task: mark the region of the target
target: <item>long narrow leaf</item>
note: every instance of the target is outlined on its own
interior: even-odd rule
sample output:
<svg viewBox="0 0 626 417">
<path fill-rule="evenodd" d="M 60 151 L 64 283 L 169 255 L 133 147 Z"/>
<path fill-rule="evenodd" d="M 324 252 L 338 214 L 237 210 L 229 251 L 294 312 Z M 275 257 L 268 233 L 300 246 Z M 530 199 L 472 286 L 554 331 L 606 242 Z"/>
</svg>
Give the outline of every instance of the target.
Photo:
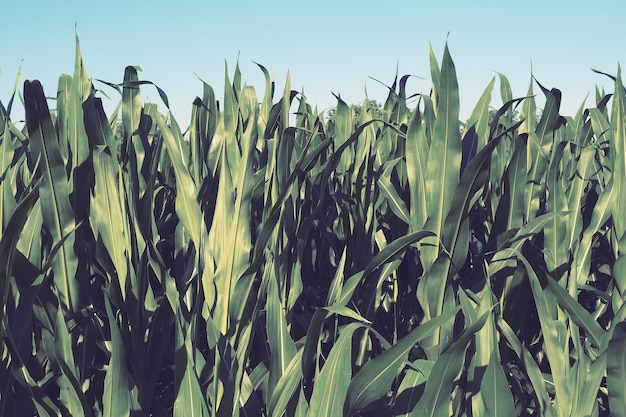
<svg viewBox="0 0 626 417">
<path fill-rule="evenodd" d="M 43 223 L 52 236 L 54 243 L 66 239 L 56 256 L 52 260 L 52 269 L 54 273 L 54 282 L 59 291 L 61 299 L 66 308 L 75 311 L 79 309 L 79 288 L 76 280 L 77 260 L 73 252 L 74 242 L 74 236 L 70 235 L 75 228 L 75 221 L 69 198 L 70 191 L 65 169 L 65 165 L 61 157 L 58 140 L 52 121 L 41 84 L 37 80 L 24 82 L 24 94 L 27 125 L 33 151 L 41 160 L 40 169 L 43 180 L 40 192 L 40 196 L 42 203 Z"/>
<path fill-rule="evenodd" d="M 612 416 L 626 416 L 626 322 L 621 322 L 615 326 L 607 351 L 607 385 L 609 397 L 609 407 Z"/>
<path fill-rule="evenodd" d="M 441 326 L 454 318 L 459 308 L 447 311 L 439 316 L 432 319 L 421 325 L 380 355 L 366 363 L 351 381 L 347 394 L 345 409 L 348 416 L 354 415 L 368 405 L 382 397 L 389 389 L 392 382 L 398 375 L 403 365 L 408 359 L 408 353 L 414 346 Z"/>
</svg>

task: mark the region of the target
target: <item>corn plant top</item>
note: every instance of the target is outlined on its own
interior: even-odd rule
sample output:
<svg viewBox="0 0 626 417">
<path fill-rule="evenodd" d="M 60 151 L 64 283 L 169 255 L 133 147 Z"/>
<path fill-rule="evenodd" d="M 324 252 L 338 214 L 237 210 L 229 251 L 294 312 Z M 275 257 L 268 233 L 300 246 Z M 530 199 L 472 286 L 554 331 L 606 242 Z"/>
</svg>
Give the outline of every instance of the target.
<svg viewBox="0 0 626 417">
<path fill-rule="evenodd" d="M 262 94 L 243 84 L 238 65 L 231 78 L 226 70 L 224 99 L 219 100 L 208 83 L 193 103 L 191 123 L 184 133 L 174 115 L 142 101 L 141 89 L 157 86 L 139 78 L 136 67 L 126 67 L 122 83 L 105 83 L 121 96 L 118 110 L 108 116 L 85 68 L 77 42 L 74 75 L 61 75 L 54 102 L 38 81 L 25 80 L 22 91 L 27 125 L 21 130 L 10 120 L 15 94 L 0 109 L 0 289 L 0 415 L 23 416 L 444 416 L 626 416 L 626 96 L 619 68 L 612 93 L 597 90 L 596 105 L 567 116 L 560 114 L 561 92 L 534 80 L 523 97 L 515 98 L 504 74 L 487 85 L 469 120 L 460 122 L 456 67 L 446 46 L 440 63 L 430 50 L 432 90 L 416 95 L 406 90 L 407 77 L 396 77 L 383 104 L 366 100 L 356 107 L 339 99 L 331 114 L 318 113 L 288 82 L 278 94 L 266 68 L 259 66 L 267 82 Z M 489 105 L 497 81 L 504 105 L 496 110 Z M 545 106 L 538 110 L 534 95 L 545 96 Z M 167 93 L 156 87 L 167 109 Z"/>
</svg>

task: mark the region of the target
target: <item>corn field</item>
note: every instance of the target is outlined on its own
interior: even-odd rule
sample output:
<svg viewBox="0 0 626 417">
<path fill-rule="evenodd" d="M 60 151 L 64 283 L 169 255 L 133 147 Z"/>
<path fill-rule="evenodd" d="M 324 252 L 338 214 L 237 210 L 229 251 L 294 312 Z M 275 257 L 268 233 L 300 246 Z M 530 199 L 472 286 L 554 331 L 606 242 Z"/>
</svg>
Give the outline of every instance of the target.
<svg viewBox="0 0 626 417">
<path fill-rule="evenodd" d="M 526 96 L 515 98 L 506 76 L 499 74 L 488 84 L 467 122 L 460 123 L 456 69 L 446 45 L 441 62 L 430 49 L 431 91 L 417 94 L 406 91 L 407 76 L 396 76 L 380 109 L 371 108 L 365 100 L 359 114 L 339 97 L 332 119 L 317 111 L 287 80 L 281 92 L 261 64 L 266 83 L 261 94 L 243 83 L 239 67 L 225 77 L 222 101 L 207 82 L 193 104 L 190 126 L 183 131 L 168 107 L 167 94 L 127 66 L 121 84 L 92 80 L 86 71 L 77 39 L 74 74 L 60 76 L 55 98 L 37 81 L 25 81 L 0 108 L 0 379 L 0 416 L 291 416 L 295 417 L 372 416 L 626 416 L 626 94 L 618 68 L 612 94 L 595 89 L 595 107 L 581 107 L 573 117 L 560 115 L 561 92 L 532 78 Z M 141 90 L 157 88 L 166 112 L 142 101 Z M 25 109 L 25 127 L 18 128 L 9 115 L 20 98 Z M 105 114 L 100 92 L 121 100 L 112 115 Z M 497 110 L 490 105 L 497 84 L 502 104 Z M 546 102 L 539 110 L 536 97 Z"/>
</svg>

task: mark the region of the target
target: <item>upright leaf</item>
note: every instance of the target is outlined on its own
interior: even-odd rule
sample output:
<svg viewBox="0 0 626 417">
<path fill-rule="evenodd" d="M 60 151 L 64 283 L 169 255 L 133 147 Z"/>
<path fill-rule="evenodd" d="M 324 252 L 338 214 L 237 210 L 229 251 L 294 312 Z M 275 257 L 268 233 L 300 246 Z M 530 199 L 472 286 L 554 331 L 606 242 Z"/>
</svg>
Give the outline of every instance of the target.
<svg viewBox="0 0 626 417">
<path fill-rule="evenodd" d="M 52 236 L 53 245 L 63 241 L 51 264 L 54 275 L 54 281 L 63 305 L 74 312 L 79 309 L 79 285 L 76 279 L 77 260 L 73 251 L 74 239 L 72 232 L 75 227 L 74 215 L 69 200 L 70 191 L 66 173 L 66 168 L 60 153 L 58 139 L 50 115 L 43 89 L 39 81 L 25 81 L 24 88 L 24 95 L 26 115 L 26 123 L 30 137 L 31 145 L 35 157 L 40 159 L 39 172 L 43 180 L 40 192 L 40 197 L 42 202 L 43 224 Z"/>
<path fill-rule="evenodd" d="M 495 346 L 490 356 L 490 360 L 482 379 L 480 393 L 487 413 L 486 416 L 496 417 L 501 416 L 511 416 L 515 415 L 515 408 L 512 396 L 506 376 L 498 359 L 499 355 Z"/>
<path fill-rule="evenodd" d="M 434 91 L 437 99 L 437 117 L 434 125 L 433 138 L 428 156 L 426 184 L 427 206 L 428 218 L 425 229 L 433 232 L 441 237 L 444 220 L 450 209 L 454 192 L 459 180 L 462 153 L 461 138 L 459 128 L 459 94 L 455 68 L 447 46 L 445 47 L 438 89 Z M 422 260 L 427 271 L 438 255 L 438 248 L 436 244 L 431 246 L 424 246 Z M 437 313 L 429 307 L 427 313 L 428 318 L 434 317 Z"/>
<path fill-rule="evenodd" d="M 411 231 L 418 231 L 423 227 L 428 217 L 426 191 L 427 166 L 429 145 L 427 142 L 424 123 L 418 106 L 414 111 L 413 115 L 410 119 L 406 135 L 405 146 L 405 152 L 407 176 L 410 194 L 410 221 Z"/>
<path fill-rule="evenodd" d="M 626 322 L 621 322 L 616 325 L 607 349 L 607 385 L 609 400 L 609 407 L 612 416 L 622 417 L 626 416 Z"/>
<path fill-rule="evenodd" d="M 364 325 L 360 323 L 351 323 L 342 330 L 338 339 L 335 343 L 321 371 L 316 378 L 311 399 L 308 417 L 341 417 L 343 414 L 343 406 L 348 391 L 348 387 L 351 377 L 352 334 Z"/>
<path fill-rule="evenodd" d="M 125 349 L 123 339 L 109 301 L 108 296 L 105 296 L 105 305 L 110 327 L 111 339 L 110 358 L 104 381 L 103 402 L 103 417 L 123 417 L 130 416 L 131 402 L 131 386 L 128 373 L 126 368 Z"/>
<path fill-rule="evenodd" d="M 465 352 L 474 334 L 482 328 L 491 313 L 487 312 L 479 317 L 473 324 L 465 329 L 458 338 L 449 345 L 435 363 L 431 371 L 430 377 L 426 383 L 423 395 L 413 411 L 412 416 L 419 417 L 446 417 L 451 415 L 452 407 L 452 394 L 454 383 L 462 369 L 465 359 Z"/>
</svg>

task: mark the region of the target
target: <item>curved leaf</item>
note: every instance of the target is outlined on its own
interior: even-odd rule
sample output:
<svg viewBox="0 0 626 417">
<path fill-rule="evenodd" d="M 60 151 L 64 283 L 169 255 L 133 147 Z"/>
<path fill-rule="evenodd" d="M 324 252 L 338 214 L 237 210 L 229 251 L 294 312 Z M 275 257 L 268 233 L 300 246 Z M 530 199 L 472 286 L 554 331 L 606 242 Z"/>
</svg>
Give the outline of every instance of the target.
<svg viewBox="0 0 626 417">
<path fill-rule="evenodd" d="M 361 280 L 366 278 L 371 273 L 382 265 L 395 257 L 412 244 L 417 242 L 427 237 L 434 237 L 435 233 L 428 231 L 419 231 L 410 233 L 395 240 L 386 246 L 371 260 L 362 273 L 360 272 L 350 277 L 344 285 L 341 297 L 339 303 L 343 305 L 347 304 Z"/>
<path fill-rule="evenodd" d="M 465 360 L 465 352 L 475 333 L 481 329 L 490 315 L 490 312 L 486 312 L 479 317 L 472 325 L 466 328 L 456 340 L 451 343 L 437 360 L 433 367 L 429 378 L 425 387 L 424 393 L 413 411 L 412 416 L 427 417 L 449 417 L 452 406 L 452 396 L 451 396 L 456 378 L 461 371 Z"/>
<path fill-rule="evenodd" d="M 365 407 L 380 398 L 388 392 L 392 383 L 398 376 L 408 358 L 408 354 L 414 346 L 437 329 L 454 318 L 461 306 L 458 306 L 434 318 L 419 326 L 410 333 L 380 355 L 369 361 L 363 366 L 352 380 L 348 389 L 345 407 L 347 416 L 353 416 Z"/>
</svg>

